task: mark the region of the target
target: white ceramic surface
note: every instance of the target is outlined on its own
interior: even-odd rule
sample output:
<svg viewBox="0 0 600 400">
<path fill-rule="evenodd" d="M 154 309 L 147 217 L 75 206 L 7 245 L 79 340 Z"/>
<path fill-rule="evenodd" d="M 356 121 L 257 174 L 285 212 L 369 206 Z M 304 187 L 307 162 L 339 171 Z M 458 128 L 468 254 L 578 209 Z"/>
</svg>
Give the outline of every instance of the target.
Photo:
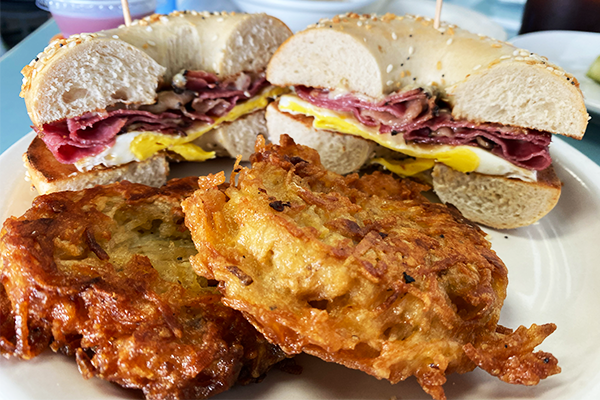
<svg viewBox="0 0 600 400">
<path fill-rule="evenodd" d="M 504 383 L 480 370 L 462 375 L 449 375 L 445 388 L 449 399 L 516 399 L 588 400 L 600 398 L 600 321 L 598 314 L 600 307 L 600 270 L 598 263 L 600 256 L 600 167 L 563 141 L 555 138 L 552 151 L 557 173 L 564 183 L 562 196 L 556 208 L 540 222 L 529 227 L 506 231 L 486 230 L 495 249 L 509 269 L 508 293 L 500 323 L 513 328 L 523 324 L 555 322 L 558 330 L 539 347 L 556 355 L 563 373 L 549 378 L 536 387 L 515 386 Z M 214 398 L 221 399 L 389 399 L 394 396 L 400 399 L 430 399 L 413 379 L 394 385 L 373 378 L 365 374 L 307 356 L 300 356 L 298 360 L 305 370 L 300 376 L 287 375 L 279 371 L 272 371 L 262 383 L 233 389 Z M 0 359 L 0 400 L 97 399 L 141 398 L 140 392 L 128 391 L 95 378 L 86 381 L 79 374 L 73 359 L 48 352 L 30 361 Z M 34 195 L 24 177 L 21 155 L 33 137 L 33 133 L 21 140 L 0 156 L 0 217 L 2 221 L 9 215 L 20 215 L 29 208 Z M 228 159 L 212 162 L 174 166 L 174 175 L 181 176 L 207 173 L 230 168 L 232 164 Z"/>
<path fill-rule="evenodd" d="M 551 61 L 574 75 L 580 83 L 580 87 L 583 93 L 588 110 L 600 114 L 600 84 L 585 75 L 592 63 L 600 54 L 600 33 L 568 31 L 542 31 L 516 36 L 510 40 L 514 45 L 546 57 Z"/>
</svg>

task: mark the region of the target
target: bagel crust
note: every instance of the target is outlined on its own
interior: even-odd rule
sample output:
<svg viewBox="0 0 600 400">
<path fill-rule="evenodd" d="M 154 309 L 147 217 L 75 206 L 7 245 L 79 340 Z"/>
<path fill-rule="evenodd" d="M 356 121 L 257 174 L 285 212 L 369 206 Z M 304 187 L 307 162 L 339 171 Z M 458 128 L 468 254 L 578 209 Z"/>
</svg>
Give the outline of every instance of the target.
<svg viewBox="0 0 600 400">
<path fill-rule="evenodd" d="M 325 19 L 288 39 L 273 56 L 267 71 L 267 78 L 271 83 L 281 86 L 303 86 L 357 93 L 377 101 L 393 93 L 417 87 L 425 88 L 449 104 L 454 118 L 466 119 L 475 122 L 489 122 L 532 129 L 581 138 L 587 125 L 588 117 L 582 95 L 576 78 L 539 56 L 505 42 L 468 32 L 453 25 L 443 24 L 435 30 L 432 19 L 407 15 L 362 16 L 353 13 Z"/>
</svg>

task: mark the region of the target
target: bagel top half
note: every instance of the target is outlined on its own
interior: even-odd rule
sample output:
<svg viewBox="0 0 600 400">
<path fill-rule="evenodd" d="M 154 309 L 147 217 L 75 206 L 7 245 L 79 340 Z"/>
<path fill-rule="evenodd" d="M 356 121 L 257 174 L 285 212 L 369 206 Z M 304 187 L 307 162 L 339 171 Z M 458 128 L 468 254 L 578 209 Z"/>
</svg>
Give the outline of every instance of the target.
<svg viewBox="0 0 600 400">
<path fill-rule="evenodd" d="M 583 136 L 589 119 L 576 78 L 544 58 L 504 42 L 463 30 L 453 25 L 443 24 L 436 30 L 431 19 L 407 15 L 361 16 L 352 13 L 325 19 L 288 39 L 274 55 L 267 69 L 267 78 L 273 85 L 292 86 L 300 85 L 360 94 L 375 101 L 380 100 L 390 94 L 416 87 L 427 88 L 451 106 L 453 118 L 479 122 L 490 122 L 564 135 L 579 139 Z"/>
<path fill-rule="evenodd" d="M 168 15 L 153 15 L 134 22 L 132 26 L 88 34 L 74 35 L 67 39 L 55 40 L 27 66 L 22 71 L 24 76 L 21 95 L 25 100 L 30 118 L 36 126 L 104 109 L 117 103 L 130 104 L 153 104 L 156 99 L 156 90 L 162 85 L 170 85 L 173 77 L 183 69 L 204 71 L 225 77 L 245 71 L 264 71 L 271 56 L 282 42 L 292 33 L 282 21 L 264 14 L 211 13 L 194 12 L 175 12 Z"/>
</svg>

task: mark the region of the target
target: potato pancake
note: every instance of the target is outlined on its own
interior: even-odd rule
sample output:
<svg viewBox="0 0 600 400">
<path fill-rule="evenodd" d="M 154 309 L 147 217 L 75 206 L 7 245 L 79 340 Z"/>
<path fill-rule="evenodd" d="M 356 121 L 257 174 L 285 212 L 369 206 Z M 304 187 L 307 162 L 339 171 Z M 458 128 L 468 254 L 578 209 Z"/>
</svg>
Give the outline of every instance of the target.
<svg viewBox="0 0 600 400">
<path fill-rule="evenodd" d="M 286 357 L 280 349 L 269 343 L 236 311 L 223 305 L 218 291 L 191 269 L 189 257 L 196 253 L 190 234 L 186 228 L 180 202 L 197 188 L 195 177 L 172 181 L 160 189 L 126 182 L 75 192 L 63 192 L 37 197 L 32 208 L 19 218 L 10 218 L 5 222 L 0 239 L 2 262 L 0 273 L 0 353 L 29 360 L 50 346 L 53 350 L 75 356 L 80 370 L 86 378 L 96 376 L 129 388 L 142 389 L 147 399 L 176 399 L 205 398 L 224 391 L 236 383 L 258 381 L 271 366 Z"/>
<path fill-rule="evenodd" d="M 296 144 L 288 137 L 282 135 L 281 146 L 267 145 L 259 141 L 249 169 L 236 165 L 229 184 L 223 173 L 200 178 L 198 191 L 184 201 L 185 223 L 191 231 L 198 254 L 192 258 L 192 266 L 202 276 L 219 281 L 225 304 L 239 311 L 272 342 L 289 354 L 308 353 L 395 383 L 414 375 L 426 392 L 436 399 L 446 398 L 442 386 L 450 372 L 465 373 L 478 366 L 507 382 L 534 385 L 547 376 L 560 372 L 557 360 L 550 354 L 532 350 L 556 329 L 553 324 L 511 330 L 498 325 L 501 307 L 506 296 L 507 268 L 492 249 L 481 229 L 463 218 L 457 209 L 430 202 L 420 194 L 428 187 L 409 180 L 398 180 L 385 173 L 342 176 L 323 169 L 316 151 Z"/>
</svg>

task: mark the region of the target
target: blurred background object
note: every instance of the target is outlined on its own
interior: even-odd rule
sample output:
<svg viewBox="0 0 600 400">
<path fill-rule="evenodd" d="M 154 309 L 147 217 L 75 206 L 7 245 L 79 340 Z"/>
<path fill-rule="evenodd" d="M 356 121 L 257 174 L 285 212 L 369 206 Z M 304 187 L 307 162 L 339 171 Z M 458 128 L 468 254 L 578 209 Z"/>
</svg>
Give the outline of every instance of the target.
<svg viewBox="0 0 600 400">
<path fill-rule="evenodd" d="M 600 0 L 528 0 L 525 6 L 523 15 L 521 28 L 519 34 L 527 33 L 536 31 L 557 30 L 566 30 L 596 32 L 600 32 Z"/>
<path fill-rule="evenodd" d="M 322 18 L 330 18 L 340 14 L 352 11 L 359 13 L 377 13 L 383 4 L 389 2 L 386 0 L 358 0 L 336 1 L 294 0 L 231 0 L 241 11 L 250 13 L 259 12 L 265 12 L 281 20 L 288 25 L 294 33 L 305 28 L 309 25 L 317 22 Z"/>
<path fill-rule="evenodd" d="M 65 37 L 84 32 L 94 32 L 106 29 L 115 28 L 124 23 L 121 0 L 37 0 L 36 3 L 40 8 L 50 12 Z M 156 10 L 156 0 L 128 0 L 129 8 L 132 19 L 138 19 L 151 14 Z"/>
<path fill-rule="evenodd" d="M 36 5 L 34 0 L 12 0 L 8 1 L 2 0 L 0 3 L 0 25 L 1 29 L 2 45 L 6 50 L 14 46 L 36 29 L 50 17 L 50 13 L 39 9 Z"/>
<path fill-rule="evenodd" d="M 175 0 L 175 9 L 181 11 L 186 10 L 207 11 L 211 12 L 218 11 L 238 11 L 238 8 L 229 0 L 221 0 L 217 1 L 205 0 Z"/>
</svg>

